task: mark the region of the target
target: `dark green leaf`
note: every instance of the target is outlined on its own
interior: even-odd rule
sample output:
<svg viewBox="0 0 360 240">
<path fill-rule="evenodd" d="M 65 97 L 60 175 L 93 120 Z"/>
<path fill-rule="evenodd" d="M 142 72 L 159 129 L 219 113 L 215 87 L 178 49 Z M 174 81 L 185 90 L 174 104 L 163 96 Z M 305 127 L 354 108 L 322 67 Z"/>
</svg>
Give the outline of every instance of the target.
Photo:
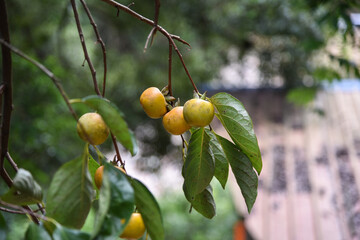
<svg viewBox="0 0 360 240">
<path fill-rule="evenodd" d="M 8 228 L 5 220 L 2 214 L 0 212 L 0 239 L 6 239 L 7 231 L 8 233 Z"/>
<path fill-rule="evenodd" d="M 95 222 L 95 227 L 92 236 L 97 236 L 97 239 L 113 239 L 120 235 L 131 215 L 134 209 L 134 191 L 125 174 L 111 164 L 105 162 L 104 165 L 103 184 L 100 191 L 99 206 Z M 125 220 L 125 223 L 121 222 Z"/>
<path fill-rule="evenodd" d="M 56 172 L 50 186 L 47 196 L 47 215 L 65 226 L 80 229 L 84 223 L 90 209 L 94 193 L 92 180 L 88 168 L 88 160 L 89 154 L 86 146 L 83 156 L 66 163 Z"/>
<path fill-rule="evenodd" d="M 0 198 L 4 201 L 12 204 L 21 205 L 26 205 L 38 203 L 42 202 L 42 192 L 41 188 L 33 178 L 30 172 L 26 170 L 20 168 L 17 173 L 13 181 L 13 184 L 7 193 L 6 193 Z"/>
<path fill-rule="evenodd" d="M 42 224 L 38 225 L 34 223 L 31 223 L 29 226 L 25 235 L 25 239 L 28 240 L 51 240 L 51 238 L 47 231 L 45 229 L 43 225 Z"/>
<path fill-rule="evenodd" d="M 231 95 L 226 93 L 219 93 L 211 97 L 211 101 L 214 105 L 218 112 L 216 115 L 217 116 L 235 144 L 247 155 L 251 162 L 253 166 L 257 171 L 259 175 L 262 168 L 262 162 L 261 155 L 256 136 L 254 132 L 253 125 L 250 117 L 244 107 L 242 103 L 237 99 Z"/>
<path fill-rule="evenodd" d="M 189 192 L 185 193 L 192 199 L 198 194 L 202 192 L 210 183 L 214 175 L 215 169 L 214 157 L 212 152 L 210 148 L 210 142 L 211 138 L 207 133 L 204 128 L 199 128 L 192 133 L 189 144 L 183 171 L 185 188 Z"/>
<path fill-rule="evenodd" d="M 81 231 L 80 230 L 65 228 L 67 227 L 62 227 L 61 225 L 57 225 L 55 230 L 53 233 L 53 240 L 89 240 L 91 239 L 89 234 Z"/>
<path fill-rule="evenodd" d="M 213 134 L 210 130 L 206 129 L 207 134 L 211 137 L 210 146 L 214 156 L 215 160 L 215 171 L 214 175 L 218 180 L 224 189 L 228 179 L 229 168 L 229 164 L 226 158 L 226 156 L 223 150 L 214 133 Z"/>
<path fill-rule="evenodd" d="M 212 192 L 212 188 L 210 185 L 204 189 L 202 193 L 197 194 L 193 200 L 190 199 L 186 194 L 187 191 L 184 189 L 185 195 L 187 199 L 192 205 L 193 208 L 205 217 L 210 219 L 214 217 L 216 213 L 216 207 Z M 186 188 L 184 184 L 183 188 Z"/>
<path fill-rule="evenodd" d="M 137 208 L 141 214 L 145 224 L 146 229 L 152 240 L 164 240 L 164 233 L 163 222 L 161 213 L 160 208 L 156 200 L 149 190 L 146 187 L 146 186 L 139 181 L 135 179 L 131 178 L 131 185 L 133 186 L 135 193 L 135 203 Z"/>
<path fill-rule="evenodd" d="M 235 145 L 226 139 L 218 135 L 216 135 L 229 162 L 233 173 L 234 173 L 237 183 L 239 186 L 246 203 L 249 214 L 257 197 L 258 178 L 256 174 L 253 169 L 252 165 L 248 157 Z"/>
<path fill-rule="evenodd" d="M 120 143 L 134 155 L 137 153 L 137 146 L 135 138 L 133 134 L 129 129 L 127 123 L 126 123 L 120 110 L 112 103 L 108 100 L 104 98 L 97 96 L 89 96 L 82 99 L 83 102 L 98 112 L 102 117 L 107 125 Z"/>
</svg>

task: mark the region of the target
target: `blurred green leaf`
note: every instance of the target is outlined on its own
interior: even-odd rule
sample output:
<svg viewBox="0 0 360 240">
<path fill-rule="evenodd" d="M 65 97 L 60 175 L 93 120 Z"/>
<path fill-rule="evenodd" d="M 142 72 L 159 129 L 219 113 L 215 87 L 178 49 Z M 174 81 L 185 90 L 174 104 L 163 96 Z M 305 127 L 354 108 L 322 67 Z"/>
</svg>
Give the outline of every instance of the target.
<svg viewBox="0 0 360 240">
<path fill-rule="evenodd" d="M 207 134 L 211 137 L 210 144 L 211 149 L 214 155 L 215 161 L 215 171 L 214 175 L 218 180 L 223 188 L 224 190 L 228 179 L 229 168 L 229 164 L 226 158 L 226 156 L 223 150 L 214 133 L 207 129 L 206 130 Z"/>
<path fill-rule="evenodd" d="M 111 164 L 104 162 L 103 184 L 100 190 L 99 207 L 96 217 L 94 231 L 92 234 L 93 238 L 95 235 L 97 239 L 114 239 L 120 235 L 127 223 L 134 209 L 134 190 L 124 173 Z"/>
<path fill-rule="evenodd" d="M 256 174 L 253 169 L 251 162 L 247 156 L 235 145 L 226 139 L 216 134 L 216 136 L 223 149 L 227 159 L 229 162 L 233 173 L 234 173 L 238 186 L 239 186 L 246 203 L 249 214 L 250 213 L 257 196 L 258 178 Z"/>
<path fill-rule="evenodd" d="M 32 222 L 29 226 L 26 232 L 25 237 L 26 240 L 50 240 L 52 239 L 44 227 L 43 224 L 38 225 Z"/>
<path fill-rule="evenodd" d="M 0 239 L 6 239 L 6 236 L 8 231 L 8 227 L 6 222 L 2 214 L 1 213 L 0 211 Z"/>
<path fill-rule="evenodd" d="M 210 219 L 214 217 L 216 213 L 216 205 L 213 196 L 212 188 L 210 185 L 207 187 L 200 193 L 195 196 L 194 199 L 188 198 L 190 197 L 186 195 L 187 191 L 184 189 L 184 192 L 187 199 L 191 204 L 193 208 L 205 217 Z M 187 188 L 186 187 L 184 183 L 183 188 Z"/>
<path fill-rule="evenodd" d="M 134 135 L 129 129 L 127 124 L 124 119 L 124 116 L 118 108 L 112 103 L 108 100 L 104 98 L 97 96 L 89 96 L 82 99 L 83 102 L 95 110 L 101 115 L 105 122 L 117 139 L 124 147 L 130 151 L 133 156 L 137 153 L 138 149 Z"/>
<path fill-rule="evenodd" d="M 16 174 L 15 178 L 13 180 L 13 184 L 7 193 L 6 193 L 0 198 L 6 202 L 18 205 L 26 205 L 38 203 L 42 202 L 42 197 L 43 197 L 41 188 L 33 178 L 33 177 L 29 171 L 20 168 Z"/>
<path fill-rule="evenodd" d="M 205 130 L 205 128 L 197 128 L 191 135 L 185 162 L 183 167 L 184 183 L 186 187 L 183 189 L 187 191 L 186 195 L 191 199 L 192 199 L 198 194 L 202 192 L 210 183 L 214 175 L 215 169 L 214 155 L 213 154 L 210 147 L 210 142 L 211 138 Z"/>
<path fill-rule="evenodd" d="M 144 184 L 137 180 L 133 178 L 129 178 L 132 186 L 135 192 L 135 203 L 138 210 L 141 213 L 146 229 L 152 240 L 164 240 L 164 232 L 163 221 L 160 208 L 155 198 L 154 197 Z"/>
<path fill-rule="evenodd" d="M 341 78 L 341 76 L 335 69 L 326 67 L 317 67 L 313 72 L 313 77 L 318 81 L 322 81 L 326 80 L 330 82 L 331 82 L 334 80 L 340 80 Z"/>
<path fill-rule="evenodd" d="M 316 88 L 296 88 L 298 89 L 293 89 L 288 92 L 286 97 L 288 101 L 293 103 L 297 105 L 305 105 L 309 103 L 314 100 L 316 96 L 317 90 Z"/>
<path fill-rule="evenodd" d="M 84 223 L 89 212 L 94 194 L 92 179 L 88 169 L 88 160 L 89 156 L 88 147 L 86 146 L 82 157 L 75 159 L 64 164 L 55 174 L 50 185 L 47 195 L 47 202 L 46 207 L 48 216 L 53 218 L 57 221 L 65 226 L 80 229 Z"/>
<path fill-rule="evenodd" d="M 91 239 L 89 234 L 81 231 L 80 230 L 72 229 L 67 228 L 60 225 L 57 225 L 56 228 L 53 233 L 53 240 L 89 240 Z"/>
<path fill-rule="evenodd" d="M 217 116 L 235 144 L 247 155 L 256 171 L 260 174 L 262 167 L 262 162 L 261 155 L 256 136 L 254 131 L 253 126 L 251 119 L 243 105 L 240 101 L 231 95 L 227 93 L 218 93 L 211 97 L 211 101 L 214 105 L 218 112 L 216 115 Z"/>
</svg>

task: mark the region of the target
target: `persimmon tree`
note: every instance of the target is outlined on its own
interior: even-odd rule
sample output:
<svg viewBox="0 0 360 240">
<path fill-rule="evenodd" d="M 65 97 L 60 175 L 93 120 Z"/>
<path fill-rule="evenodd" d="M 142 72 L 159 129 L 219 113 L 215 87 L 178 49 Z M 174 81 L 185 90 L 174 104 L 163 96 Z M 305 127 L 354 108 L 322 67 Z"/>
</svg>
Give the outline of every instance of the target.
<svg viewBox="0 0 360 240">
<path fill-rule="evenodd" d="M 2 54 L 2 82 L 0 89 L 2 103 L 0 161 L 0 175 L 9 188 L 7 192 L 0 197 L 0 210 L 11 213 L 28 215 L 32 221 L 25 233 L 26 239 L 100 239 L 139 238 L 144 234 L 144 228 L 149 237 L 154 240 L 165 239 L 160 208 L 155 198 L 145 185 L 129 172 L 126 171 L 126 159 L 122 158 L 118 147 L 118 143 L 135 156 L 138 149 L 135 137 L 126 121 L 126 117 L 118 107 L 106 98 L 107 61 L 105 44 L 101 38 L 96 24 L 84 0 L 77 1 L 88 17 L 103 53 L 104 73 L 100 84 L 86 44 L 75 0 L 70 0 L 84 57 L 91 73 L 95 95 L 69 98 L 61 84 L 61 80 L 49 69 L 11 44 L 5 0 L 0 0 L 0 22 Z M 170 33 L 158 24 L 160 5 L 160 0 L 155 0 L 155 15 L 153 21 L 133 11 L 130 7 L 112 0 L 102 0 L 103 4 L 116 9 L 118 14 L 128 14 L 153 28 L 145 40 L 145 50 L 154 43 L 154 36 L 158 32 L 167 38 L 169 47 L 168 70 L 168 78 L 161 91 L 153 87 L 155 98 L 150 94 L 139 96 L 145 111 L 151 118 L 163 118 L 164 127 L 171 134 L 180 135 L 182 142 L 183 163 L 182 174 L 184 179 L 183 190 L 190 207 L 207 218 L 213 218 L 216 213 L 215 201 L 212 192 L 211 181 L 215 177 L 225 189 L 229 171 L 231 167 L 250 213 L 257 196 L 258 176 L 262 168 L 261 155 L 251 119 L 241 102 L 228 93 L 220 92 L 209 98 L 205 93 L 200 93 L 187 67 L 177 44 L 191 45 L 180 37 Z M 18 168 L 9 151 L 11 114 L 13 110 L 12 99 L 20 96 L 13 96 L 12 70 L 17 68 L 12 63 L 12 53 L 18 55 L 44 72 L 58 89 L 77 125 L 77 130 L 86 145 L 79 152 L 79 156 L 61 166 L 54 175 L 45 196 L 29 171 L 22 168 Z M 177 55 L 192 86 L 195 97 L 182 107 L 173 94 L 172 85 L 172 65 L 173 51 Z M 103 143 L 109 134 L 115 150 L 115 155 L 112 160 L 107 159 L 97 146 Z M 232 141 L 218 135 L 210 125 L 214 115 L 219 119 Z M 92 233 L 81 231 L 92 207 L 97 210 Z M 73 107 L 74 103 L 88 107 L 89 113 L 79 118 Z M 6 160 L 17 173 L 11 178 L 4 164 Z"/>
</svg>

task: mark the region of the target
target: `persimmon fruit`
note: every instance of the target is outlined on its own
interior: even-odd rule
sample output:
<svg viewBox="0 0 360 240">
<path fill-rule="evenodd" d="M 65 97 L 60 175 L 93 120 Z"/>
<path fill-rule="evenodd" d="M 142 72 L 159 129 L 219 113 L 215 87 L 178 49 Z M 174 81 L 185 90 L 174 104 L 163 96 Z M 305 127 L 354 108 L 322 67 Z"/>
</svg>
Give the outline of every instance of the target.
<svg viewBox="0 0 360 240">
<path fill-rule="evenodd" d="M 98 189 L 100 189 L 102 185 L 102 181 L 103 177 L 104 166 L 100 166 L 100 168 L 99 166 L 95 172 L 94 178 L 95 184 L 96 185 Z M 126 174 L 125 170 L 121 167 L 117 166 L 114 166 L 117 168 L 122 171 L 122 172 Z"/>
<path fill-rule="evenodd" d="M 121 238 L 130 239 L 138 239 L 142 237 L 144 235 L 145 231 L 145 227 L 144 222 L 140 213 L 132 213 L 132 214 L 127 225 L 126 226 L 123 232 L 120 236 Z"/>
<path fill-rule="evenodd" d="M 164 115 L 166 114 L 167 110 L 166 106 L 167 104 L 164 96 L 158 88 L 154 87 L 149 87 L 141 94 L 140 99 L 140 103 L 144 110 L 147 115 L 151 118 L 156 119 L 160 118 Z"/>
<path fill-rule="evenodd" d="M 77 125 L 77 132 L 81 139 L 93 145 L 99 145 L 105 142 L 105 141 L 109 135 L 109 130 L 106 124 L 100 114 L 96 113 L 86 113 L 79 118 Z"/>
<path fill-rule="evenodd" d="M 215 112 L 214 106 L 211 102 L 201 99 L 193 99 L 189 100 L 184 104 L 183 111 L 185 121 L 191 126 L 194 127 L 203 127 L 209 125 L 213 119 Z"/>
<path fill-rule="evenodd" d="M 183 106 L 179 106 L 172 109 L 172 110 L 165 114 L 165 115 L 162 120 L 164 128 L 171 134 L 176 135 L 180 135 L 190 129 L 190 128 L 189 124 L 185 121 L 183 113 Z"/>
</svg>

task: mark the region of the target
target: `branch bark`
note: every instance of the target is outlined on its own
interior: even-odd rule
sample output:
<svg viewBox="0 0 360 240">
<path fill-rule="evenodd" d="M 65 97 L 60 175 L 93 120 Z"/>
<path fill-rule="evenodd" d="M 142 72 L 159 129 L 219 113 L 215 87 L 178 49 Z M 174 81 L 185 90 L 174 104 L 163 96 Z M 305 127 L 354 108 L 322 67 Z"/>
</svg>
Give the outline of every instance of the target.
<svg viewBox="0 0 360 240">
<path fill-rule="evenodd" d="M 94 88 L 97 95 L 101 96 L 100 90 L 99 90 L 97 81 L 96 76 L 96 70 L 95 70 L 91 60 L 88 53 L 84 37 L 82 30 L 76 5 L 75 0 L 71 0 L 71 3 L 74 14 L 75 20 L 79 35 L 85 58 L 89 66 L 91 73 L 93 81 Z"/>
</svg>

